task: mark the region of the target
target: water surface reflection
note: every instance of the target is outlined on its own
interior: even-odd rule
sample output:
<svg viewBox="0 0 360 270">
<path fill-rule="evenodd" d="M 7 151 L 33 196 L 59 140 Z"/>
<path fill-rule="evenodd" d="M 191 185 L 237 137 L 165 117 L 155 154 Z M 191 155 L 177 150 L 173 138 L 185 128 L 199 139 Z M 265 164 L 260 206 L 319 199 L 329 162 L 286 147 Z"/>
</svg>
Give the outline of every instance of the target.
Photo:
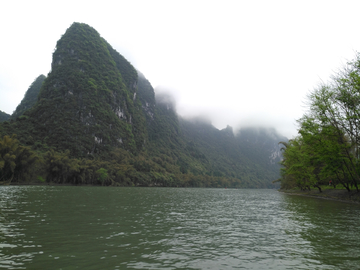
<svg viewBox="0 0 360 270">
<path fill-rule="evenodd" d="M 357 256 L 360 252 L 360 237 L 357 224 L 360 220 L 360 206 L 356 205 L 285 195 L 273 190 L 190 189 L 158 188 L 113 188 L 91 187 L 15 187 L 0 187 L 0 268 L 11 269 L 213 269 L 343 269 L 347 268 L 356 269 L 359 263 Z"/>
<path fill-rule="evenodd" d="M 311 245 L 311 254 L 307 257 L 312 258 L 318 258 L 323 264 L 337 266 L 337 269 L 355 269 L 359 268 L 360 262 L 360 244 L 359 246 L 360 234 L 359 228 L 360 220 L 360 206 L 354 204 L 323 200 L 313 198 L 293 196 L 287 197 L 287 209 L 293 214 L 291 218 L 294 222 L 291 232 L 286 231 L 293 235 L 297 234 Z"/>
</svg>

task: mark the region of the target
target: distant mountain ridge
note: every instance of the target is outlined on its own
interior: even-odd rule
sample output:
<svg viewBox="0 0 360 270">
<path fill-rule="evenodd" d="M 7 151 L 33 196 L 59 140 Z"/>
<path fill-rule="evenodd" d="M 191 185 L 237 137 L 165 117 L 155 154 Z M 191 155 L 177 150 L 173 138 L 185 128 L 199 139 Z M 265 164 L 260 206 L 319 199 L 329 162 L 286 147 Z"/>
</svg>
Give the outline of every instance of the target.
<svg viewBox="0 0 360 270">
<path fill-rule="evenodd" d="M 54 53 L 50 73 L 46 76 L 40 75 L 30 87 L 8 123 L 0 125 L 0 135 L 10 135 L 15 133 L 22 144 L 44 153 L 52 149 L 76 159 L 101 160 L 120 166 L 109 183 L 122 185 L 203 186 L 221 187 L 219 186 L 263 188 L 273 187 L 271 182 L 279 177 L 279 162 L 281 157 L 277 142 L 286 138 L 269 129 L 242 129 L 235 135 L 231 127 L 219 131 L 208 122 L 201 120 L 187 120 L 178 116 L 171 98 L 165 95 L 156 95 L 149 81 L 103 39 L 95 29 L 83 23 L 73 23 L 57 43 Z M 30 95 L 35 102 L 30 103 Z M 111 166 L 104 164 L 100 166 Z"/>
<path fill-rule="evenodd" d="M 21 102 L 13 113 L 10 118 L 14 119 L 20 116 L 27 110 L 31 108 L 36 104 L 41 87 L 46 77 L 43 75 L 39 75 L 34 81 L 26 92 Z"/>
<path fill-rule="evenodd" d="M 10 117 L 10 115 L 0 110 L 0 122 L 7 121 Z"/>
<path fill-rule="evenodd" d="M 281 159 L 280 149 L 278 142 L 287 140 L 287 138 L 280 135 L 273 129 L 257 128 L 243 128 L 235 134 L 230 126 L 222 130 L 218 130 L 210 124 L 197 121 L 194 122 L 190 121 L 182 120 L 182 130 L 187 140 L 194 143 L 200 150 L 202 154 L 206 157 L 209 163 L 209 170 L 216 176 L 229 176 L 250 181 L 252 187 L 263 187 L 263 180 L 270 184 L 273 179 L 277 179 L 279 172 L 279 163 Z M 266 186 L 271 188 L 271 184 Z"/>
</svg>

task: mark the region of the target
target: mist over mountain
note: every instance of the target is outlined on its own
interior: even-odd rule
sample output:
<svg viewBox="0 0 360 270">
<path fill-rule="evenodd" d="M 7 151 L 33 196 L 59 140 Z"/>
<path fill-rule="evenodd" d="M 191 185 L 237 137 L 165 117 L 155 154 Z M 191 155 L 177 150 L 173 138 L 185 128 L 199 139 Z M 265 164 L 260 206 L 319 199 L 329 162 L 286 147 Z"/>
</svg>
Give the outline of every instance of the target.
<svg viewBox="0 0 360 270">
<path fill-rule="evenodd" d="M 186 138 L 200 149 L 209 162 L 209 168 L 213 175 L 220 176 L 230 175 L 237 178 L 243 179 L 247 179 L 252 183 L 251 187 L 262 187 L 261 179 L 269 183 L 278 177 L 280 168 L 278 164 L 281 160 L 281 155 L 280 148 L 278 144 L 279 141 L 287 141 L 287 138 L 278 134 L 274 129 L 258 128 L 244 128 L 235 134 L 233 128 L 229 126 L 221 130 L 217 129 L 208 122 L 200 119 L 193 121 L 182 120 L 182 130 Z M 266 186 L 271 188 L 271 185 Z"/>
<path fill-rule="evenodd" d="M 47 76 L 40 75 L 29 88 L 10 120 L 0 125 L 0 136 L 16 134 L 21 144 L 37 152 L 44 161 L 34 173 L 40 175 L 49 182 L 88 184 L 154 186 L 243 187 L 255 188 L 274 187 L 271 182 L 279 177 L 279 162 L 281 158 L 278 142 L 286 139 L 273 129 L 259 128 L 244 128 L 235 131 L 229 126 L 221 130 L 214 127 L 206 117 L 188 119 L 177 115 L 176 99 L 164 89 L 156 92 L 143 74 L 135 68 L 90 26 L 82 23 L 73 23 L 57 43 L 52 59 L 51 70 Z M 58 160 L 59 164 L 55 167 L 54 160 Z"/>
</svg>

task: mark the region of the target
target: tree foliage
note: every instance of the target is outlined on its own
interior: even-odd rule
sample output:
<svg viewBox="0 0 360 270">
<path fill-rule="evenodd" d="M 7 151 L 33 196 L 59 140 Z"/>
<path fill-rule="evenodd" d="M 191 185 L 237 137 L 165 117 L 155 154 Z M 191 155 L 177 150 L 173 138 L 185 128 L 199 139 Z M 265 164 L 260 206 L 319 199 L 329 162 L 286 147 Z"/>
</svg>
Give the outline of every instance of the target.
<svg viewBox="0 0 360 270">
<path fill-rule="evenodd" d="M 20 145 L 19 142 L 14 135 L 10 137 L 6 135 L 0 142 L 0 182 L 6 182 L 10 183 L 14 180 L 15 182 L 20 180 L 25 181 L 29 179 L 28 175 L 35 164 L 38 160 L 38 157 L 30 148 Z"/>
<path fill-rule="evenodd" d="M 342 69 L 332 77 L 330 82 L 326 84 L 322 83 L 319 87 L 313 90 L 308 96 L 309 111 L 302 118 L 298 120 L 299 126 L 299 136 L 293 140 L 291 140 L 284 150 L 284 156 L 281 182 L 281 186 L 284 188 L 295 186 L 302 188 L 307 187 L 319 187 L 320 184 L 330 183 L 334 185 L 340 184 L 349 191 L 352 186 L 357 190 L 360 183 L 360 165 L 359 161 L 360 125 L 360 56 L 359 54 Z"/>
</svg>

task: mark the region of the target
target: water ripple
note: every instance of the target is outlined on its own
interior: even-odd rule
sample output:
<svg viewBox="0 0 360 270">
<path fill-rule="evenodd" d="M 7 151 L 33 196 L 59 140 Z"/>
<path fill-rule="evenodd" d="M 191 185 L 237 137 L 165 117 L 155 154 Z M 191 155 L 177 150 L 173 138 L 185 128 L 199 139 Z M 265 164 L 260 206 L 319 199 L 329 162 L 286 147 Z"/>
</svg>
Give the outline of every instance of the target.
<svg viewBox="0 0 360 270">
<path fill-rule="evenodd" d="M 360 243 L 360 233 L 358 229 L 360 218 L 360 206 L 285 195 L 272 190 L 174 189 L 77 187 L 0 187 L 0 268 L 11 269 L 154 269 L 355 269 L 359 265 Z"/>
</svg>

